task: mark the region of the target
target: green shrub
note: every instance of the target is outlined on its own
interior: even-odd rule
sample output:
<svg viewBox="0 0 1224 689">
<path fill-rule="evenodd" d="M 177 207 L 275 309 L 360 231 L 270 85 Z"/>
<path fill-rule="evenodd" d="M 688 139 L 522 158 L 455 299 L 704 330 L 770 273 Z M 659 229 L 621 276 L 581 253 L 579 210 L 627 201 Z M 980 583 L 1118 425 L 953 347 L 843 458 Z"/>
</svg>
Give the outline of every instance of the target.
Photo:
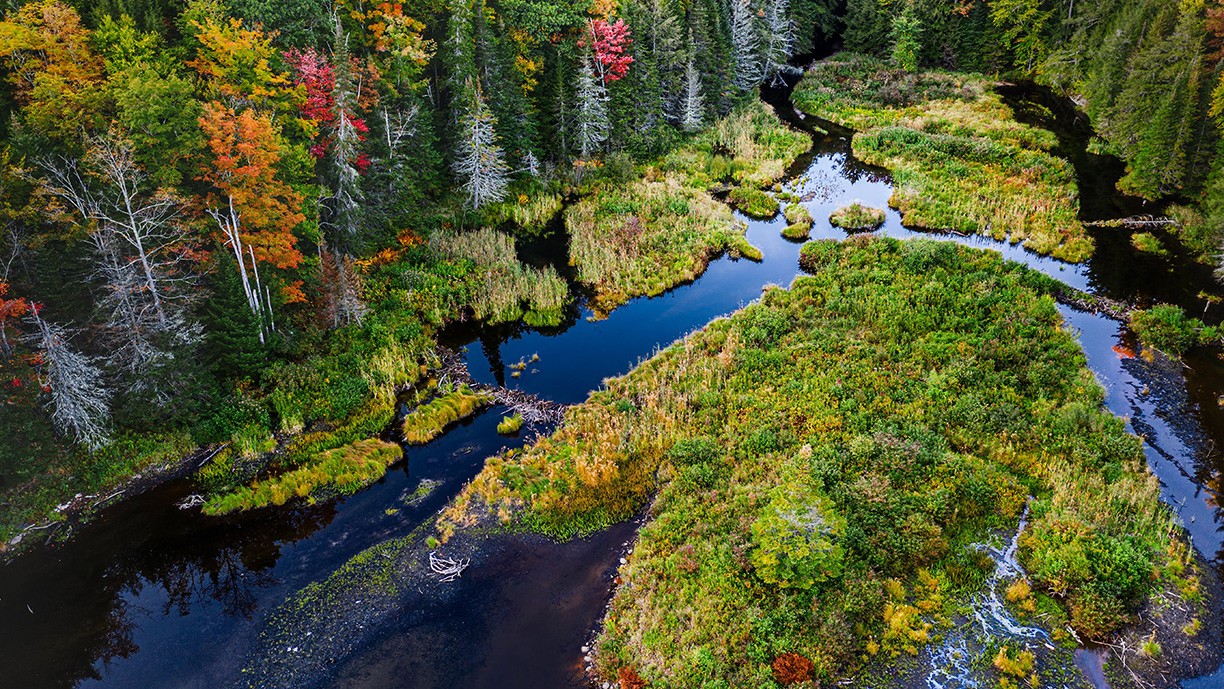
<svg viewBox="0 0 1224 689">
<path fill-rule="evenodd" d="M 503 416 L 497 427 L 498 433 L 504 435 L 514 435 L 520 430 L 524 423 L 524 418 L 517 412 L 510 416 Z"/>
<path fill-rule="evenodd" d="M 1132 245 L 1137 251 L 1162 256 L 1166 256 L 1168 252 L 1158 238 L 1150 233 L 1144 232 L 1140 232 L 1132 235 L 1130 240 Z"/>
<path fill-rule="evenodd" d="M 1219 340 L 1220 334 L 1217 328 L 1205 325 L 1200 319 L 1188 317 L 1180 307 L 1165 304 L 1161 304 L 1148 309 L 1136 309 L 1131 312 L 1129 318 L 1130 326 L 1143 342 L 1174 356 L 1180 355 L 1195 345 L 1211 343 Z"/>
<path fill-rule="evenodd" d="M 845 531 L 845 521 L 837 515 L 832 504 L 824 497 L 814 493 L 799 493 L 780 491 L 773 499 L 764 512 L 751 526 L 753 549 L 750 559 L 758 576 L 765 582 L 784 588 L 806 589 L 841 575 L 844 553 L 839 542 Z"/>
<path fill-rule="evenodd" d="M 729 194 L 728 199 L 732 205 L 751 217 L 761 219 L 768 219 L 777 215 L 779 211 L 779 202 L 766 192 L 750 187 L 735 187 Z"/>
</svg>

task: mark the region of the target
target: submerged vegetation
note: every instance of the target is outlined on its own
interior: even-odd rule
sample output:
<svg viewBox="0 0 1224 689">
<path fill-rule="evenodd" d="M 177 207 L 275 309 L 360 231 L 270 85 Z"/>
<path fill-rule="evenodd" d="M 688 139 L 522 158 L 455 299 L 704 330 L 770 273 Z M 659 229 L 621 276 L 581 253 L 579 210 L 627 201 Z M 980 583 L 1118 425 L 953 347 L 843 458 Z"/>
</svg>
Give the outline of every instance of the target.
<svg viewBox="0 0 1224 689">
<path fill-rule="evenodd" d="M 607 616 L 595 659 L 603 678 L 628 670 L 646 681 L 680 687 L 769 685 L 777 673 L 810 675 L 824 684 L 853 672 L 875 654 L 914 653 L 947 622 L 956 600 L 981 586 L 992 564 L 969 545 L 1014 527 L 1026 503 L 1031 512 L 1019 546 L 1033 589 L 1083 636 L 1102 639 L 1127 622 L 1151 592 L 1177 584 L 1193 604 L 1198 601 L 1186 543 L 1146 466 L 1139 440 L 1101 406 L 1103 393 L 1055 308 L 1053 281 L 995 254 L 946 243 L 859 237 L 843 243 L 811 242 L 803 249 L 803 266 L 813 273 L 675 344 L 569 410 L 560 429 L 530 447 L 491 458 L 438 522 L 443 539 L 487 514 L 562 538 L 603 528 L 653 503 Z M 1007 671 L 1027 669 L 1024 655 L 1000 654 Z M 1014 585 L 1017 606 L 1028 598 Z"/>
<path fill-rule="evenodd" d="M 830 215 L 830 224 L 850 232 L 875 230 L 884 224 L 886 216 L 883 210 L 863 205 L 857 201 L 836 210 Z"/>
<path fill-rule="evenodd" d="M 1017 123 L 983 76 L 927 71 L 915 73 L 894 68 L 882 61 L 862 55 L 842 54 L 813 66 L 796 90 L 794 100 L 800 109 L 858 131 L 853 141 L 854 154 L 866 163 L 888 168 L 893 174 L 895 186 L 890 204 L 900 210 L 907 225 L 929 229 L 981 234 L 1024 244 L 1030 250 L 1072 262 L 1085 261 L 1092 253 L 1093 243 L 1078 219 L 1078 194 L 1072 166 L 1047 152 L 1057 143 L 1052 133 Z"/>
</svg>

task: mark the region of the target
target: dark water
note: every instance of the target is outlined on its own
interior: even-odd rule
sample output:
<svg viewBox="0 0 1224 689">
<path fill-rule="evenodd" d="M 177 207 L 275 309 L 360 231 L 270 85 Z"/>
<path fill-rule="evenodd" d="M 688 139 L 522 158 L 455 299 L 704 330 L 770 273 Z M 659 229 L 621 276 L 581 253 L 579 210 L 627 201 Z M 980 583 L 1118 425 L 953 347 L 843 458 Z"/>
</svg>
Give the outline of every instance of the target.
<svg viewBox="0 0 1224 689">
<path fill-rule="evenodd" d="M 407 450 L 407 460 L 376 485 L 343 501 L 210 519 L 174 506 L 192 487 L 179 480 L 110 509 L 68 543 L 24 555 L 0 569 L 0 687 L 211 687 L 239 682 L 242 660 L 255 648 L 267 614 L 288 597 L 374 543 L 405 534 L 434 514 L 479 469 L 485 457 L 512 443 L 494 432 L 502 411 L 494 408 L 426 446 Z M 608 596 L 611 570 L 633 527 L 624 525 L 577 544 L 530 543 L 495 554 L 497 566 L 466 574 L 457 602 L 425 620 L 406 621 L 379 631 L 375 644 L 339 664 L 324 685 L 351 687 L 581 687 L 581 649 Z M 756 298 L 765 284 L 788 285 L 797 272 L 798 245 L 779 236 L 785 220 L 749 221 L 748 238 L 766 255 L 763 263 L 720 259 L 696 282 L 656 298 L 635 300 L 598 322 L 579 304 L 565 326 L 544 331 L 514 326 L 450 334 L 451 344 L 462 348 L 473 375 L 567 403 L 580 401 L 606 377 L 623 373 L 659 348 Z M 1215 497 L 1222 465 L 1215 439 L 1224 439 L 1224 413 L 1215 399 L 1224 389 L 1224 367 L 1208 352 L 1189 356 L 1186 369 L 1150 364 L 1129 354 L 1135 345 L 1123 326 L 1105 318 L 1062 309 L 1107 392 L 1107 405 L 1145 436 L 1148 457 L 1167 497 L 1209 561 L 1221 562 L 1221 518 Z M 1098 232 L 1098 255 L 1086 266 L 1071 266 L 1028 253 L 1019 247 L 971 236 L 939 238 L 992 249 L 1079 288 L 1131 300 L 1157 298 L 1194 308 L 1198 290 L 1218 290 L 1205 271 L 1181 259 L 1136 258 L 1124 230 Z M 855 199 L 883 208 L 892 190 L 889 175 L 852 159 L 848 132 L 831 129 L 795 167 L 787 189 L 803 196 L 816 221 L 813 237 L 843 238 L 826 219 L 834 209 Z M 1072 155 L 1078 171 L 1096 181 L 1083 185 L 1085 215 L 1135 212 L 1136 204 L 1111 191 L 1117 162 Z M 1030 109 L 1062 134 L 1064 148 L 1082 150 L 1083 130 L 1061 110 Z M 557 261 L 560 236 L 522 249 L 532 262 Z M 424 478 L 441 483 L 426 501 L 410 508 L 404 500 Z M 881 234 L 914 237 L 891 209 Z M 1007 94 L 1015 106 L 1042 99 L 1042 93 L 1026 89 Z M 784 92 L 765 94 L 796 126 L 805 126 L 785 105 Z M 519 379 L 508 378 L 507 365 L 539 355 Z M 1194 689 L 1224 684 L 1217 676 L 1185 685 Z"/>
</svg>

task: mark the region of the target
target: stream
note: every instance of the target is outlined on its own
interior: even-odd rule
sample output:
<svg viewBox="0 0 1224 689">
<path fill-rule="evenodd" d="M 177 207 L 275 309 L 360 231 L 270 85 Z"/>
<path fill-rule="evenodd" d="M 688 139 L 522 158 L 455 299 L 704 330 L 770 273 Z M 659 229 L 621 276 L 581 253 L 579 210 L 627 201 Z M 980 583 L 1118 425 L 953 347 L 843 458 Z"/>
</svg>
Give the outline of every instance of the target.
<svg viewBox="0 0 1224 689">
<path fill-rule="evenodd" d="M 465 422 L 426 446 L 415 447 L 376 485 L 346 499 L 211 518 L 175 505 L 194 490 L 188 479 L 172 481 L 105 510 L 66 543 L 34 550 L 0 566 L 0 685 L 7 687 L 213 687 L 241 685 L 242 662 L 257 648 L 268 616 L 283 601 L 372 545 L 407 533 L 431 517 L 501 448 L 525 443 L 495 433 L 503 409 L 493 408 Z M 463 574 L 451 602 L 426 614 L 405 614 L 376 634 L 374 642 L 341 662 L 317 685 L 353 687 L 583 687 L 582 650 L 604 609 L 618 557 L 637 527 L 630 522 L 573 544 L 528 540 L 490 556 L 495 567 Z M 748 240 L 764 252 L 762 263 L 718 258 L 699 279 L 654 298 L 635 299 L 597 322 L 580 302 L 563 327 L 542 329 L 514 326 L 453 329 L 444 342 L 461 351 L 473 376 L 484 383 L 505 384 L 564 404 L 580 402 L 607 377 L 622 374 L 661 347 L 757 298 L 766 284 L 788 285 L 798 272 L 799 244 L 780 237 L 786 220 L 754 221 L 736 213 L 748 226 Z M 1061 306 L 1065 321 L 1078 335 L 1112 412 L 1128 419 L 1131 430 L 1144 436 L 1148 461 L 1200 552 L 1220 571 L 1224 547 L 1216 495 L 1224 462 L 1216 447 L 1224 444 L 1224 368 L 1211 352 L 1191 353 L 1184 366 L 1136 357 L 1137 345 L 1123 323 Z M 896 237 L 928 236 L 994 250 L 1078 288 L 1137 303 L 1158 298 L 1200 313 L 1199 290 L 1220 291 L 1207 268 L 1191 263 L 1175 249 L 1169 258 L 1136 256 L 1123 229 L 1097 231 L 1098 250 L 1090 263 L 1075 267 L 987 238 L 922 234 L 905 229 L 891 208 L 880 234 Z M 786 189 L 803 197 L 814 218 L 813 238 L 845 238 L 827 219 L 832 210 L 853 200 L 885 208 L 892 189 L 889 174 L 852 158 L 849 131 L 821 124 L 831 131 L 794 165 Z M 1020 117 L 1053 129 L 1060 137 L 1060 154 L 1073 161 L 1079 174 L 1086 220 L 1150 211 L 1112 191 L 1119 163 L 1083 153 L 1084 123 L 1040 91 L 1012 87 L 1003 92 Z M 764 94 L 793 125 L 809 128 L 789 106 L 785 89 Z M 1224 672 L 1184 683 L 1186 689 L 1224 685 Z M 520 378 L 507 378 L 507 365 L 539 355 Z M 423 501 L 409 499 L 422 480 L 438 483 Z M 545 240 L 554 261 L 564 235 Z"/>
</svg>

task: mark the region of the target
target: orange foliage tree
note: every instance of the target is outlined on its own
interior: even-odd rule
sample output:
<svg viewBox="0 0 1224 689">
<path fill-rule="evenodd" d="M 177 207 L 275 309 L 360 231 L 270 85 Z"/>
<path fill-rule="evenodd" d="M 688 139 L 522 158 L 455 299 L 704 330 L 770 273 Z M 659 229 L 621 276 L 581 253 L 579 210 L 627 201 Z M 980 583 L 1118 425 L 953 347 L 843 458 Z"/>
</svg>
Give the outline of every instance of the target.
<svg viewBox="0 0 1224 689">
<path fill-rule="evenodd" d="M 24 5 L 0 24 L 0 54 L 17 102 L 22 106 L 28 121 L 45 134 L 62 139 L 75 138 L 80 130 L 98 126 L 103 98 L 103 61 L 90 45 L 90 35 L 76 11 L 59 0 L 40 0 Z"/>
<path fill-rule="evenodd" d="M 213 187 L 206 199 L 206 211 L 217 223 L 223 242 L 235 256 L 249 306 L 267 329 L 274 329 L 271 314 L 270 290 L 260 278 L 259 263 L 267 264 L 282 270 L 296 268 L 303 258 L 294 231 L 304 220 L 301 194 L 277 175 L 277 166 L 283 152 L 278 131 L 269 114 L 247 109 L 240 112 L 216 101 L 205 104 L 200 122 L 209 154 L 198 178 Z M 305 297 L 295 282 L 280 291 L 285 302 L 303 301 Z"/>
</svg>

